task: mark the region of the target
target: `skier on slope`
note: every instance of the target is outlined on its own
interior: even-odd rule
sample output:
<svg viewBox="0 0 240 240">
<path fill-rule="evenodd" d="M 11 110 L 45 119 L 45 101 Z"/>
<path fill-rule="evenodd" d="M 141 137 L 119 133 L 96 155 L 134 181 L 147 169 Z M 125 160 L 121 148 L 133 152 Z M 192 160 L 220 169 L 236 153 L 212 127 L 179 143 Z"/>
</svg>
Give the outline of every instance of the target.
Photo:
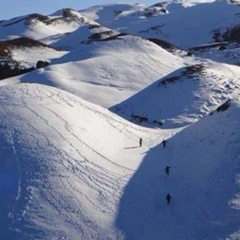
<svg viewBox="0 0 240 240">
<path fill-rule="evenodd" d="M 170 166 L 166 166 L 165 170 L 164 170 L 167 175 L 169 176 L 169 172 L 171 167 Z"/>
<path fill-rule="evenodd" d="M 171 200 L 171 195 L 168 193 L 166 197 L 167 205 L 169 205 Z"/>
<path fill-rule="evenodd" d="M 139 146 L 142 147 L 142 138 L 140 138 L 139 142 Z"/>
</svg>

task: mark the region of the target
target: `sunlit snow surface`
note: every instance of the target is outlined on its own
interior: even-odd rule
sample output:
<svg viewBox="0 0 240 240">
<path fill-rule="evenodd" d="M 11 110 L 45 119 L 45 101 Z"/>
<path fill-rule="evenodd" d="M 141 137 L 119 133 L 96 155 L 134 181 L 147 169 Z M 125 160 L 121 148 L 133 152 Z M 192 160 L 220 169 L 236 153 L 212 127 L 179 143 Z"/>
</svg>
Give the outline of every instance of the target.
<svg viewBox="0 0 240 240">
<path fill-rule="evenodd" d="M 32 84 L 19 84 L 0 88 L 0 140 L 1 168 L 0 177 L 1 195 L 0 222 L 4 229 L 1 233 L 1 239 L 56 239 L 60 237 L 71 239 L 158 239 L 160 235 L 165 239 L 177 238 L 182 239 L 203 239 L 223 239 L 237 233 L 239 226 L 238 174 L 239 170 L 238 166 L 240 153 L 238 146 L 240 139 L 239 129 L 240 105 L 238 100 L 231 101 L 227 110 L 214 113 L 185 129 L 171 130 L 153 130 L 136 126 L 110 113 L 102 108 L 86 102 L 74 96 L 55 88 Z M 173 198 L 170 206 L 166 205 L 165 196 L 169 191 Z M 167 164 L 171 166 L 170 177 L 165 176 L 164 169 Z M 165 150 L 160 143 L 164 139 L 169 139 Z M 143 137 L 143 147 L 138 146 L 139 137 Z"/>
<path fill-rule="evenodd" d="M 11 49 L 11 59 L 26 67 L 34 66 L 38 60 L 49 61 L 50 65 L 23 75 L 0 81 L 0 240 L 192 240 L 240 240 L 240 147 L 240 71 L 238 65 L 239 51 L 236 43 L 225 43 L 227 48 L 219 51 L 219 45 L 208 48 L 214 40 L 212 31 L 218 28 L 221 34 L 230 26 L 236 26 L 239 16 L 240 7 L 228 1 L 217 1 L 212 3 L 189 1 L 180 3 L 163 3 L 147 7 L 143 4 L 111 4 L 93 7 L 82 11 L 60 10 L 49 16 L 23 16 L 0 23 L 0 39 L 4 40 L 19 37 L 31 37 L 50 46 L 15 48 Z M 166 40 L 190 51 L 189 47 L 203 46 L 204 51 L 194 51 L 194 56 L 180 49 L 169 49 L 161 47 L 146 39 L 152 37 Z M 165 197 L 169 192 L 173 198 L 168 206 Z M 171 166 L 169 177 L 164 172 L 165 166 Z M 147 122 L 139 122 L 140 117 L 147 118 Z M 139 146 L 139 138 L 143 138 L 143 147 Z M 162 140 L 167 140 L 166 149 L 162 144 Z M 155 27 L 161 23 L 165 26 Z"/>
</svg>

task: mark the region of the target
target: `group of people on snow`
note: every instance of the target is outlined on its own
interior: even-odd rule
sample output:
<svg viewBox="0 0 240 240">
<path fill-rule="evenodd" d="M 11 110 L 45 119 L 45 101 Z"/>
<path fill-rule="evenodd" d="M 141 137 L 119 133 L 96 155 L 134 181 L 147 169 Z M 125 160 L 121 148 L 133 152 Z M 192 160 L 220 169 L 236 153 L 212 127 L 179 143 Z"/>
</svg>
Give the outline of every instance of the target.
<svg viewBox="0 0 240 240">
<path fill-rule="evenodd" d="M 170 203 L 171 199 L 171 195 L 169 193 L 166 195 L 166 199 L 168 206 Z M 170 166 L 166 166 L 166 168 L 164 170 L 167 176 L 169 176 L 170 172 L 170 168 L 171 168 Z M 163 148 L 165 148 L 167 143 L 167 141 L 165 140 L 162 141 Z M 139 140 L 139 146 L 142 147 L 143 141 L 141 137 Z"/>
<path fill-rule="evenodd" d="M 165 148 L 167 143 L 167 140 L 163 140 L 162 142 L 163 148 Z M 142 147 L 142 146 L 143 141 L 141 137 L 139 140 L 139 146 Z"/>
</svg>

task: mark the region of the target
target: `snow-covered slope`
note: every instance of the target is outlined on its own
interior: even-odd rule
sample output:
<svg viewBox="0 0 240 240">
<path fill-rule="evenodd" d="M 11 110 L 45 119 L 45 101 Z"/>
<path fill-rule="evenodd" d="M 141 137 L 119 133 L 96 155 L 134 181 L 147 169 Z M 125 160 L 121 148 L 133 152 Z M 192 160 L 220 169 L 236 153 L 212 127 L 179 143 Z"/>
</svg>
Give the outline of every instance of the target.
<svg viewBox="0 0 240 240">
<path fill-rule="evenodd" d="M 0 220 L 1 228 L 0 237 L 5 240 L 16 239 L 22 240 L 29 239 L 77 239 L 143 240 L 147 239 L 156 240 L 160 237 L 164 239 L 199 240 L 203 238 L 208 240 L 219 239 L 238 239 L 240 226 L 239 201 L 239 160 L 240 152 L 238 146 L 240 139 L 239 131 L 240 105 L 239 99 L 229 102 L 204 119 L 180 132 L 147 129 L 135 126 L 101 108 L 55 88 L 32 84 L 19 84 L 0 88 L 0 167 L 0 189 L 1 193 Z M 165 176 L 164 169 L 167 165 L 171 166 L 170 176 Z M 164 139 L 168 139 L 166 148 L 156 145 Z M 172 200 L 168 206 L 165 199 L 167 193 L 171 194 Z M 138 147 L 138 139 L 143 136 L 143 148 Z"/>
<path fill-rule="evenodd" d="M 34 14 L 15 18 L 10 20 L 4 21 L 0 23 L 0 41 L 24 37 L 31 38 L 35 40 L 41 40 L 45 43 L 49 44 L 49 43 L 53 42 L 61 36 L 67 33 L 71 32 L 75 30 L 80 26 L 89 21 L 77 12 L 71 9 L 64 9 L 51 16 L 46 16 L 38 14 Z"/>
<path fill-rule="evenodd" d="M 230 30 L 238 25 L 239 13 L 239 5 L 232 3 L 230 3 L 235 1 L 221 0 L 216 2 L 197 4 L 188 4 L 180 2 L 171 2 L 167 4 L 163 4 L 166 14 L 163 14 L 164 10 L 157 13 L 154 11 L 154 7 L 149 9 L 139 10 L 135 12 L 125 13 L 124 12 L 117 16 L 105 22 L 105 26 L 122 32 L 133 33 L 141 36 L 145 38 L 157 38 L 165 40 L 185 49 L 208 43 L 215 42 L 219 37 L 219 40 L 223 39 L 228 30 Z M 101 22 L 101 18 L 94 20 Z M 143 14 L 145 10 L 147 14 Z"/>
<path fill-rule="evenodd" d="M 1 85 L 13 82 L 35 82 L 55 86 L 75 94 L 91 102 L 99 104 L 105 107 L 110 107 L 126 99 L 152 83 L 157 79 L 166 75 L 186 64 L 182 58 L 175 56 L 149 41 L 133 36 L 126 35 L 104 41 L 100 41 L 87 44 L 79 44 L 73 45 L 74 49 L 56 61 L 49 67 L 21 76 L 1 82 Z"/>
<path fill-rule="evenodd" d="M 108 26 L 110 25 L 113 26 L 119 21 L 123 20 L 124 22 L 124 18 L 129 16 L 134 17 L 146 17 L 146 18 L 163 14 L 169 12 L 176 11 L 182 8 L 187 7 L 193 6 L 200 3 L 212 2 L 215 0 L 190 0 L 184 1 L 180 0 L 178 1 L 162 1 L 151 6 L 147 6 L 146 4 L 136 3 L 135 4 L 131 3 L 126 4 L 117 3 L 111 4 L 111 3 L 103 5 L 94 6 L 84 10 L 80 10 L 79 13 L 86 17 L 103 25 Z"/>
<path fill-rule="evenodd" d="M 207 62 L 204 64 L 197 64 L 180 69 L 173 73 L 155 82 L 151 85 L 125 101 L 111 108 L 112 111 L 123 117 L 136 123 L 141 123 L 148 126 L 160 126 L 163 128 L 172 128 L 190 124 L 197 121 L 217 107 L 217 106 L 231 98 L 236 93 L 240 94 L 240 71 L 239 67 L 213 63 L 215 62 Z"/>
<path fill-rule="evenodd" d="M 148 239 L 155 240 L 161 239 L 196 240 L 204 239 L 209 240 L 218 239 L 235 240 L 240 238 L 240 211 L 240 202 L 239 193 L 240 189 L 239 174 L 240 152 L 239 148 L 240 138 L 240 127 L 239 123 L 240 115 L 240 104 L 239 100 L 233 101 L 221 108 L 212 115 L 210 115 L 182 131 L 167 141 L 166 149 L 160 145 L 151 149 L 136 172 L 129 182 L 121 199 L 116 225 L 125 232 L 127 240 L 135 239 L 142 240 Z M 169 193 L 172 197 L 170 205 L 166 205 L 165 196 Z M 170 174 L 168 177 L 164 172 L 165 166 L 170 166 Z"/>
<path fill-rule="evenodd" d="M 0 240 L 7 240 L 46 239 L 50 240 L 57 239 L 70 239 L 74 240 L 87 239 L 122 239 L 122 232 L 115 227 L 115 220 L 118 209 L 118 205 L 123 189 L 127 182 L 146 154 L 148 149 L 160 137 L 158 132 L 138 127 L 118 117 L 104 109 L 86 102 L 74 96 L 55 88 L 33 84 L 19 84 L 0 88 L 0 200 L 1 204 L 0 209 Z M 138 148 L 138 141 L 140 137 L 144 137 L 144 148 Z M 162 135 L 167 137 L 173 133 L 162 131 Z"/>
<path fill-rule="evenodd" d="M 7 63 L 11 65 L 16 65 L 19 67 L 28 68 L 32 67 L 36 67 L 36 63 L 41 60 L 42 61 L 47 61 L 51 62 L 52 60 L 57 59 L 63 56 L 66 52 L 55 49 L 39 42 L 28 38 L 20 38 L 16 39 L 10 40 L 0 42 L 0 64 Z"/>
<path fill-rule="evenodd" d="M 226 63 L 235 65 L 239 66 L 240 64 L 240 46 L 238 40 L 236 44 L 236 42 L 229 41 L 231 42 L 221 42 L 199 46 L 191 49 L 191 52 L 196 56 L 201 58 L 205 58 L 210 59 L 214 61 Z"/>
<path fill-rule="evenodd" d="M 119 32 L 110 29 L 102 26 L 97 23 L 93 22 L 92 22 L 88 24 L 85 24 L 77 29 L 77 30 L 63 37 L 51 45 L 52 46 L 61 49 L 71 50 L 80 46 L 82 46 L 79 44 L 90 44 L 90 43 L 95 41 L 99 41 L 115 36 L 119 34 Z"/>
<path fill-rule="evenodd" d="M 69 9 L 60 10 L 49 16 L 34 14 L 0 22 L 0 61 L 27 68 L 35 65 L 38 60 L 49 61 L 50 65 L 42 62 L 40 68 L 26 74 L 0 81 L 0 240 L 204 240 L 240 240 L 240 147 L 240 108 L 239 27 L 238 22 L 240 8 L 237 0 L 222 0 L 213 2 L 209 0 L 191 0 L 157 3 L 148 7 L 142 4 L 111 4 L 93 7 L 79 12 Z M 9 70 L 11 76 L 25 72 L 6 64 L 0 66 L 0 79 Z M 163 173 L 166 166 L 170 166 L 170 176 Z M 165 201 L 168 193 L 172 196 L 170 204 Z M 235 64 L 235 66 L 219 63 L 213 61 Z M 188 53 L 177 47 L 187 48 Z M 138 146 L 142 137 L 143 147 Z M 166 140 L 166 147 L 161 143 Z"/>
<path fill-rule="evenodd" d="M 82 15 L 93 21 L 96 21 L 105 26 L 109 24 L 111 22 L 119 15 L 126 12 L 129 13 L 135 12 L 145 8 L 147 6 L 144 4 L 130 4 L 132 3 L 126 4 L 118 4 L 114 3 L 116 4 L 110 4 L 94 6 L 87 9 L 81 10 L 79 11 L 81 15 Z"/>
</svg>

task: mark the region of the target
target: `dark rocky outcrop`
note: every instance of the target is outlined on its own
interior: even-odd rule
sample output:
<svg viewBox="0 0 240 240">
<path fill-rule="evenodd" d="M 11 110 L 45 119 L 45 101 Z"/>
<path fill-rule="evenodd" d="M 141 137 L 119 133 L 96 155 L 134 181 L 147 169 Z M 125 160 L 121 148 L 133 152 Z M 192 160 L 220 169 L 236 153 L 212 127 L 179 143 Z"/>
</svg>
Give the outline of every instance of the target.
<svg viewBox="0 0 240 240">
<path fill-rule="evenodd" d="M 21 68 L 16 64 L 15 66 L 11 66 L 7 63 L 0 65 L 0 80 L 15 76 L 16 76 L 32 71 L 36 69 L 34 67 L 30 68 Z"/>
<path fill-rule="evenodd" d="M 37 69 L 42 68 L 43 68 L 49 65 L 49 62 L 47 61 L 41 61 L 41 60 L 37 62 L 36 67 Z"/>
</svg>

